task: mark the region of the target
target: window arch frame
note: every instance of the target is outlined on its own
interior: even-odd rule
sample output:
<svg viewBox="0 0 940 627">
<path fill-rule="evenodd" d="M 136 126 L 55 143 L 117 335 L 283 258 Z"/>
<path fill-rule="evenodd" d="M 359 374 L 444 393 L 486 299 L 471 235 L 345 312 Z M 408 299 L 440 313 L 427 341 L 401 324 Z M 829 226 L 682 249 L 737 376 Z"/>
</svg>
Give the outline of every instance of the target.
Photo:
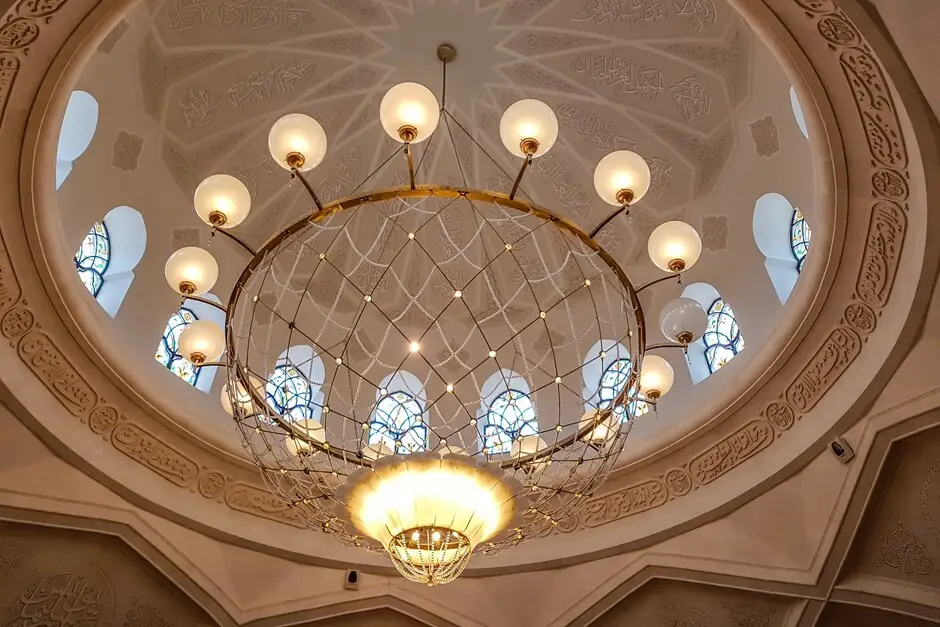
<svg viewBox="0 0 940 627">
<path fill-rule="evenodd" d="M 729 303 L 719 296 L 706 311 L 708 318 L 706 330 L 702 337 L 702 341 L 705 347 L 705 359 L 709 370 L 712 374 L 725 365 L 745 349 L 745 341 L 733 309 Z M 718 359 L 716 355 L 719 349 L 730 352 L 730 357 L 718 364 Z M 720 330 L 722 321 L 729 321 L 728 325 L 734 330 L 730 333 Z M 722 337 L 727 338 L 727 342 L 714 341 L 710 342 L 708 337 Z M 715 320 L 714 331 L 712 323 L 713 318 Z"/>
<path fill-rule="evenodd" d="M 619 342 L 612 340 L 604 339 L 595 343 L 587 352 L 582 367 L 582 376 L 584 385 L 583 394 L 586 412 L 595 409 L 603 409 L 609 406 L 620 390 L 613 391 L 610 399 L 604 398 L 604 381 L 611 369 L 622 364 L 628 364 L 628 372 L 632 367 L 632 357 L 628 349 Z M 635 404 L 634 417 L 645 415 L 649 410 L 649 406 L 638 392 L 633 394 L 630 403 Z M 625 417 L 624 412 L 619 412 L 622 423 Z M 623 384 L 630 380 L 628 375 Z"/>
<path fill-rule="evenodd" d="M 70 95 L 62 121 L 57 142 L 56 157 L 56 190 L 62 186 L 70 174 L 76 161 L 87 151 L 96 134 L 99 117 L 99 103 L 91 94 L 82 90 L 73 90 Z"/>
<path fill-rule="evenodd" d="M 201 372 L 201 368 L 195 368 L 178 350 L 179 336 L 188 325 L 200 319 L 191 308 L 182 306 L 168 318 L 155 355 L 155 360 L 176 376 L 193 387 L 197 386 Z M 174 365 L 180 362 L 190 365 L 191 373 L 184 376 L 179 370 L 174 370 Z M 166 354 L 166 362 L 159 352 L 162 347 Z M 181 322 L 174 325 L 173 321 L 178 318 Z M 187 314 L 191 317 L 191 321 L 186 321 Z M 169 342 L 172 337 L 172 346 Z M 179 332 L 175 333 L 178 328 Z"/>
<path fill-rule="evenodd" d="M 396 454 L 407 454 L 428 450 L 428 430 L 426 418 L 426 402 L 423 385 L 417 377 L 408 371 L 398 371 L 385 377 L 376 392 L 376 404 L 370 416 L 367 443 L 370 447 L 382 443 Z M 403 418 L 399 413 L 399 409 L 404 413 Z"/>
<path fill-rule="evenodd" d="M 803 265 L 794 247 L 794 232 L 795 218 L 799 215 L 804 221 L 800 224 L 808 235 L 811 231 L 808 220 L 800 208 L 796 206 L 785 196 L 776 192 L 769 192 L 762 195 L 755 201 L 752 227 L 754 242 L 764 258 L 764 266 L 774 290 L 781 304 L 786 304 L 799 278 Z M 807 236 L 805 249 L 808 255 L 810 241 Z"/>
<path fill-rule="evenodd" d="M 799 208 L 794 208 L 792 215 L 790 227 L 790 247 L 797 264 L 797 272 L 801 273 L 810 248 L 811 236 L 811 230 L 806 220 L 805 216 Z"/>
<path fill-rule="evenodd" d="M 83 240 L 73 258 L 76 269 L 80 279 L 92 296 L 97 299 L 106 281 L 105 277 L 111 263 L 111 239 L 106 223 L 102 221 L 95 221 Z M 95 261 L 104 258 L 100 268 L 96 267 Z M 99 250 L 98 242 L 105 242 L 104 250 Z M 86 252 L 86 246 L 94 250 Z M 90 275 L 90 280 L 86 281 L 85 277 Z M 85 263 L 90 260 L 90 264 Z"/>
<path fill-rule="evenodd" d="M 486 455 L 501 455 L 511 453 L 512 443 L 521 437 L 539 434 L 537 410 L 528 381 L 520 374 L 508 369 L 500 369 L 488 377 L 481 389 L 481 406 L 477 413 L 477 420 L 480 425 L 479 434 L 481 438 L 480 446 Z M 516 407 L 519 399 L 524 399 L 525 406 L 515 421 L 506 418 L 506 413 L 510 407 Z M 500 410 L 493 410 L 495 404 L 505 402 L 505 406 Z M 529 417 L 523 417 L 527 412 Z"/>
<path fill-rule="evenodd" d="M 280 415 L 292 420 L 312 419 L 321 420 L 324 394 L 322 390 L 325 374 L 323 362 L 319 354 L 313 347 L 305 345 L 294 345 L 285 350 L 277 359 L 265 383 L 265 399 L 269 406 Z M 302 402 L 282 402 L 278 400 L 278 392 L 284 392 L 281 385 L 290 382 L 299 382 L 305 387 L 306 391 L 295 391 L 294 395 L 303 395 Z M 276 391 L 272 391 L 272 381 L 284 373 L 288 373 L 284 381 L 275 385 Z"/>
</svg>

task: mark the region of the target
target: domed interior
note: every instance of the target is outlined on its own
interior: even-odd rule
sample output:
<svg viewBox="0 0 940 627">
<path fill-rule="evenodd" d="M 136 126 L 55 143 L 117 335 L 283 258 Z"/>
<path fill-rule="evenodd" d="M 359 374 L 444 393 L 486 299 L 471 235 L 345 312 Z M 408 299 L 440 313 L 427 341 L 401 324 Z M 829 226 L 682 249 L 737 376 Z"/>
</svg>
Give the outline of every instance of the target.
<svg viewBox="0 0 940 627">
<path fill-rule="evenodd" d="M 761 375 L 774 355 L 759 356 L 770 338 L 802 320 L 806 300 L 787 303 L 808 260 L 810 225 L 817 230 L 816 247 L 825 246 L 829 219 L 816 208 L 813 158 L 795 91 L 774 56 L 732 9 L 723 3 L 688 3 L 688 7 L 650 1 L 645 9 L 605 9 L 602 3 L 555 3 L 544 11 L 523 3 L 501 11 L 482 3 L 417 0 L 410 9 L 371 3 L 179 2 L 138 3 L 105 38 L 80 74 L 63 123 L 56 169 L 64 252 L 84 246 L 81 267 L 107 266 L 80 272 L 101 306 L 100 325 L 109 342 L 99 349 L 145 400 L 202 436 L 237 451 L 237 437 L 219 401 L 224 380 L 212 368 L 194 369 L 175 354 L 175 337 L 192 318 L 221 322 L 223 313 L 199 302 L 180 303 L 163 279 L 163 265 L 174 249 L 208 245 L 221 270 L 210 297 L 224 304 L 249 258 L 243 249 L 210 234 L 193 211 L 193 191 L 204 177 L 225 172 L 244 182 L 252 197 L 251 214 L 231 231 L 254 248 L 315 208 L 306 192 L 268 154 L 266 140 L 271 123 L 286 112 L 301 112 L 316 118 L 327 131 L 328 155 L 306 178 L 325 204 L 351 193 L 407 183 L 407 168 L 379 122 L 378 103 L 389 87 L 404 80 L 425 84 L 441 99 L 444 85 L 436 44 L 451 43 L 458 53 L 446 72 L 446 115 L 432 139 L 414 146 L 418 182 L 508 192 L 522 161 L 506 151 L 499 140 L 499 115 L 517 99 L 534 97 L 550 105 L 559 122 L 559 141 L 524 176 L 519 195 L 590 231 L 616 209 L 598 198 L 592 180 L 594 166 L 607 152 L 630 149 L 642 154 L 651 168 L 651 190 L 645 197 L 596 236 L 636 287 L 665 275 L 650 262 L 646 243 L 654 227 L 669 220 L 686 221 L 701 234 L 702 257 L 680 282 L 664 281 L 640 292 L 648 345 L 667 342 L 659 328 L 660 309 L 677 296 L 693 298 L 708 312 L 711 332 L 688 348 L 657 351 L 676 372 L 673 390 L 653 405 L 641 403 L 622 461 L 649 455 L 717 416 Z M 323 347 L 308 337 L 276 340 L 262 379 L 278 379 L 270 389 L 301 413 L 319 413 L 324 391 L 312 371 L 323 371 Z M 613 332 L 578 347 L 581 373 L 566 386 L 584 401 L 566 403 L 573 422 L 616 390 L 632 349 Z M 508 368 L 526 396 L 542 384 L 512 360 L 476 370 L 478 407 L 485 415 L 502 388 L 481 394 L 484 383 Z M 314 281 L 306 290 L 322 310 L 349 308 L 327 281 Z M 417 293 L 429 273 L 418 264 L 403 264 L 394 276 L 403 290 Z M 579 330 L 558 316 L 544 325 L 556 343 L 572 342 Z M 473 212 L 452 211 L 446 228 L 459 236 L 473 232 Z M 383 342 L 383 325 L 360 325 L 363 352 Z M 418 399 L 426 395 L 427 373 L 411 373 L 421 382 L 421 390 L 397 390 Z M 557 422 L 534 403 L 541 432 Z M 313 272 L 308 259 L 292 271 L 296 282 Z M 456 356 L 461 348 L 443 339 L 439 348 Z M 109 260 L 94 251 L 106 236 Z M 95 223 L 103 224 L 107 234 L 86 235 Z"/>
</svg>

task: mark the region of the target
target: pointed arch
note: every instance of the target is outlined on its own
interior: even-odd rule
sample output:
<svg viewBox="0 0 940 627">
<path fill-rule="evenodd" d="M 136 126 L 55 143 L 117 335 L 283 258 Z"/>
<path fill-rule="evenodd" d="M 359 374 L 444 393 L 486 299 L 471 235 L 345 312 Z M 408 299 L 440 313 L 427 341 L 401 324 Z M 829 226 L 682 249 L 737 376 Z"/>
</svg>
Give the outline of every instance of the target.
<svg viewBox="0 0 940 627">
<path fill-rule="evenodd" d="M 582 368 L 582 376 L 584 384 L 583 394 L 585 401 L 585 411 L 597 408 L 601 409 L 609 407 L 629 380 L 632 364 L 632 359 L 627 348 L 614 340 L 604 340 L 597 341 L 587 352 Z M 635 408 L 632 414 L 638 416 L 646 414 L 649 410 L 649 405 L 636 394 Z M 628 416 L 620 409 L 617 413 L 624 419 Z"/>
<path fill-rule="evenodd" d="M 787 301 L 798 279 L 810 247 L 811 230 L 802 211 L 794 207 L 786 197 L 778 193 L 766 193 L 755 202 L 752 227 L 755 243 L 765 258 L 765 268 L 781 304 Z"/>
<path fill-rule="evenodd" d="M 134 272 L 146 249 L 146 228 L 141 214 L 130 206 L 119 206 L 108 212 L 102 221 L 94 223 L 80 245 L 73 258 L 79 278 L 99 304 L 112 318 L 116 315 L 126 296 L 134 278 Z"/>
<path fill-rule="evenodd" d="M 368 444 L 373 445 L 383 444 L 398 454 L 407 454 L 428 449 L 428 434 L 424 416 L 427 403 L 423 383 L 413 374 L 406 371 L 399 371 L 385 377 L 376 393 L 376 405 L 370 421 Z"/>
<path fill-rule="evenodd" d="M 196 301 L 188 301 L 169 317 L 156 348 L 155 360 L 188 384 L 206 393 L 211 389 L 217 368 L 196 368 L 179 353 L 178 346 L 179 337 L 187 326 L 197 320 L 209 320 L 224 328 L 225 313 L 215 307 Z M 202 297 L 220 304 L 219 298 L 208 293 Z"/>
<path fill-rule="evenodd" d="M 296 345 L 287 349 L 279 356 L 265 386 L 266 401 L 279 414 L 291 420 L 315 419 L 320 420 L 322 414 L 323 396 L 322 388 L 325 371 L 322 360 L 313 347 L 306 345 Z"/>
<path fill-rule="evenodd" d="M 696 283 L 686 287 L 681 296 L 698 301 L 708 314 L 706 330 L 702 338 L 688 346 L 688 362 L 691 378 L 695 384 L 699 383 L 723 366 L 745 348 L 744 337 L 737 319 L 731 306 L 712 285 L 705 283 Z"/>
<path fill-rule="evenodd" d="M 513 442 L 523 436 L 537 435 L 539 431 L 535 406 L 532 400 L 530 386 L 523 376 L 511 370 L 501 369 L 490 376 L 481 388 L 481 406 L 477 413 L 483 439 L 482 446 L 487 455 L 510 453 Z"/>
</svg>

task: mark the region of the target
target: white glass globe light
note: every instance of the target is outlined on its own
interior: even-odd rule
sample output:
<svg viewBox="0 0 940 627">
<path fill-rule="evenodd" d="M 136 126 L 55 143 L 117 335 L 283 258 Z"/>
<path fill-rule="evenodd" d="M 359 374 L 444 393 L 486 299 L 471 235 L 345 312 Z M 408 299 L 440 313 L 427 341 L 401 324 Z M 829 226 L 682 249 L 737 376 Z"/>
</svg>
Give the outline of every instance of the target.
<svg viewBox="0 0 940 627">
<path fill-rule="evenodd" d="M 578 425 L 578 432 L 581 433 L 588 429 L 593 425 L 593 429 L 589 431 L 581 438 L 586 442 L 601 442 L 613 437 L 619 429 L 620 425 L 618 420 L 613 411 L 608 412 L 606 417 L 602 416 L 605 410 L 594 408 L 585 413 Z"/>
<path fill-rule="evenodd" d="M 304 114 L 294 113 L 283 116 L 274 123 L 269 131 L 268 146 L 270 154 L 279 165 L 288 170 L 295 168 L 300 171 L 309 171 L 321 163 L 326 155 L 327 147 L 327 138 L 323 127 L 313 118 Z"/>
<path fill-rule="evenodd" d="M 646 355 L 643 359 L 640 377 L 640 393 L 648 399 L 654 401 L 667 394 L 672 388 L 674 381 L 674 370 L 667 360 L 657 355 Z"/>
<path fill-rule="evenodd" d="M 440 109 L 437 99 L 429 89 L 419 83 L 405 82 L 397 85 L 388 90 L 381 101 L 379 113 L 380 121 L 386 133 L 395 140 L 404 143 L 418 143 L 424 141 L 436 130 L 440 116 Z"/>
<path fill-rule="evenodd" d="M 647 194 L 651 183 L 651 173 L 647 162 L 638 154 L 631 151 L 622 150 L 613 152 L 603 157 L 597 165 L 594 172 L 594 186 L 600 198 L 609 204 L 617 206 L 629 205 L 639 201 Z"/>
<path fill-rule="evenodd" d="M 467 455 L 467 452 L 463 448 L 453 445 L 441 442 L 436 449 L 437 452 L 442 455 Z"/>
<path fill-rule="evenodd" d="M 541 156 L 549 151 L 557 139 L 559 131 L 557 118 L 553 110 L 546 103 L 533 99 L 524 99 L 514 103 L 504 112 L 500 122 L 500 139 L 509 152 L 519 157 L 530 155 L 534 157 Z"/>
<path fill-rule="evenodd" d="M 223 354 L 225 347 L 225 337 L 222 328 L 217 324 L 208 320 L 196 320 L 185 327 L 178 340 L 178 350 L 181 355 L 195 365 L 199 365 L 208 361 L 216 361 Z"/>
<path fill-rule="evenodd" d="M 194 195 L 194 207 L 201 220 L 209 225 L 221 228 L 232 228 L 244 221 L 250 211 L 251 203 L 251 197 L 248 189 L 241 181 L 234 177 L 226 174 L 217 174 L 208 177 L 199 184 Z"/>
<path fill-rule="evenodd" d="M 707 324 L 707 314 L 699 302 L 693 299 L 680 297 L 669 301 L 664 307 L 660 316 L 660 326 L 665 337 L 671 341 L 685 346 L 698 339 L 704 334 Z"/>
<path fill-rule="evenodd" d="M 321 423 L 314 419 L 305 419 L 292 423 L 292 428 L 295 435 L 288 435 L 285 439 L 284 445 L 292 455 L 296 456 L 310 451 L 312 447 L 309 441 L 314 441 L 323 444 L 326 438 L 325 429 Z"/>
<path fill-rule="evenodd" d="M 684 222 L 678 221 L 670 221 L 662 224 L 652 231 L 648 241 L 648 252 L 653 263 L 659 268 L 667 272 L 677 273 L 690 269 L 697 261 L 701 255 L 702 245 L 700 236 L 692 226 Z"/>
<path fill-rule="evenodd" d="M 254 407 L 251 395 L 240 382 L 237 385 L 237 393 L 234 400 L 240 412 L 244 417 L 256 413 Z M 235 407 L 232 399 L 229 393 L 229 384 L 225 383 L 221 392 L 220 398 L 223 409 L 229 416 L 235 417 Z M 265 382 L 251 374 L 249 379 L 256 392 L 260 398 L 264 398 Z"/>
<path fill-rule="evenodd" d="M 184 295 L 201 295 L 211 290 L 218 278 L 219 270 L 217 262 L 209 252 L 197 247 L 184 247 L 174 252 L 168 259 L 165 266 L 165 277 L 169 285 L 177 292 Z"/>
</svg>

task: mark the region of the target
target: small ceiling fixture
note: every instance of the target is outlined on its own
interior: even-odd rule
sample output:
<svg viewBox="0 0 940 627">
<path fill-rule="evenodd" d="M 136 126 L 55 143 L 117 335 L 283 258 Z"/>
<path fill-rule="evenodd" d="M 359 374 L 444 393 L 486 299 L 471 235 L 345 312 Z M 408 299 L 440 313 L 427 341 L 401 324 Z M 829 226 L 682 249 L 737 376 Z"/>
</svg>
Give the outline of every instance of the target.
<svg viewBox="0 0 940 627">
<path fill-rule="evenodd" d="M 219 267 L 210 253 L 194 247 L 176 251 L 166 264 L 166 281 L 183 297 L 219 307 L 226 312 L 225 332 L 209 321 L 192 324 L 179 336 L 180 353 L 199 367 L 225 366 L 228 376 L 221 402 L 241 430 L 246 446 L 271 492 L 309 523 L 351 545 L 384 552 L 406 578 L 433 586 L 458 578 L 474 553 L 493 553 L 546 534 L 579 509 L 602 482 L 622 450 L 639 402 L 654 404 L 673 386 L 673 371 L 666 359 L 645 352 L 656 348 L 685 347 L 704 332 L 705 314 L 692 299 L 673 300 L 660 317 L 662 332 L 673 342 L 649 346 L 637 292 L 692 268 L 702 252 L 696 229 L 677 221 L 659 226 L 649 239 L 649 257 L 668 274 L 636 289 L 613 257 L 594 240 L 598 232 L 648 193 L 651 173 L 643 157 L 628 151 L 611 152 L 598 163 L 593 180 L 600 199 L 617 208 L 591 231 L 518 196 L 528 168 L 555 145 L 559 130 L 553 109 L 538 100 L 522 99 L 506 109 L 498 129 L 501 143 L 523 162 L 508 192 L 419 183 L 413 149 L 434 142 L 443 121 L 458 164 L 462 164 L 454 129 L 502 169 L 460 122 L 422 84 L 402 83 L 387 91 L 378 111 L 382 129 L 402 147 L 404 186 L 368 190 L 325 204 L 303 174 L 321 164 L 327 153 L 327 136 L 317 120 L 299 112 L 283 116 L 269 129 L 270 155 L 309 193 L 314 209 L 255 250 L 229 231 L 248 216 L 251 197 L 243 184 L 229 175 L 211 175 L 196 190 L 194 202 L 198 217 L 251 253 L 226 307 L 203 297 L 218 280 Z M 585 350 L 576 342 L 613 340 L 629 350 L 629 375 L 616 397 L 585 412 L 579 375 Z M 290 364 L 309 378 L 300 388 L 275 387 L 274 393 L 305 402 L 279 414 L 270 401 L 269 373 L 286 362 L 298 342 L 312 346 L 320 363 L 316 382 L 308 365 Z M 503 412 L 495 416 L 495 393 L 476 382 L 493 376 Z M 439 47 L 444 79 L 455 50 Z"/>
</svg>

